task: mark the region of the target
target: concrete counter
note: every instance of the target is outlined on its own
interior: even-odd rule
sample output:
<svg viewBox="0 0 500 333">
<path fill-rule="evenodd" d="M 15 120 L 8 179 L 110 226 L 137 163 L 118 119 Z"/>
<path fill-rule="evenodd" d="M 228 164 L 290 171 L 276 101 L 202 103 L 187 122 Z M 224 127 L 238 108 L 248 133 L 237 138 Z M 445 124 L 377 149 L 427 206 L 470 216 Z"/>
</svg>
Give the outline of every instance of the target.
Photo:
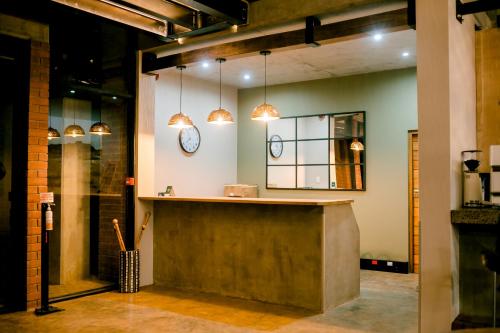
<svg viewBox="0 0 500 333">
<path fill-rule="evenodd" d="M 308 200 L 249 198 L 172 198 L 141 198 L 145 200 L 154 200 L 154 252 L 153 275 L 155 284 L 172 288 L 187 289 L 298 307 L 320 312 L 353 299 L 359 295 L 359 231 L 351 206 L 351 200 Z"/>
</svg>

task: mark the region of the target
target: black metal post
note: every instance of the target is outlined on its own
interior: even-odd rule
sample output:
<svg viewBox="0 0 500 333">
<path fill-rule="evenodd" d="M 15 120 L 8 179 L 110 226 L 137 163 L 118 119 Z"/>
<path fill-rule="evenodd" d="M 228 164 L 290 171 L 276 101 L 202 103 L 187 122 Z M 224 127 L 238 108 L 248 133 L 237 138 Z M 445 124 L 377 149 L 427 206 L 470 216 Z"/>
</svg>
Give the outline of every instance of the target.
<svg viewBox="0 0 500 333">
<path fill-rule="evenodd" d="M 35 314 L 40 316 L 64 310 L 59 308 L 49 305 L 49 233 L 46 229 L 46 216 L 47 208 L 52 204 L 46 203 L 42 203 L 41 226 L 42 230 L 41 249 L 41 307 L 35 310 Z"/>
</svg>

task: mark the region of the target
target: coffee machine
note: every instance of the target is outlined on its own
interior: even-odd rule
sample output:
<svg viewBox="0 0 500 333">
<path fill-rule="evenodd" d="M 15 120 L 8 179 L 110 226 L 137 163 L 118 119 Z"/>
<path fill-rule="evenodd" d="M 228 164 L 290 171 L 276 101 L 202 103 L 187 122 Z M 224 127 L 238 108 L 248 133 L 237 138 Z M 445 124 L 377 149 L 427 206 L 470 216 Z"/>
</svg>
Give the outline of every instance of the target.
<svg viewBox="0 0 500 333">
<path fill-rule="evenodd" d="M 478 207 L 482 205 L 482 190 L 481 181 L 478 169 L 480 163 L 479 158 L 480 150 L 469 150 L 465 151 L 462 151 L 463 173 L 463 207 Z"/>
</svg>

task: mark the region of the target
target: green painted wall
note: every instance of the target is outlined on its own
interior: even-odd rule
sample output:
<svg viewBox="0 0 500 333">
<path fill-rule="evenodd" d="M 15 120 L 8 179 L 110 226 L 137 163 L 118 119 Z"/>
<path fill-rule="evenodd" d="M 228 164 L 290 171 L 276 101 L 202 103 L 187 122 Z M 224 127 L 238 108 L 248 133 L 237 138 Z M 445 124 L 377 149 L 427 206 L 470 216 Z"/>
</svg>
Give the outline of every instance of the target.
<svg viewBox="0 0 500 333">
<path fill-rule="evenodd" d="M 254 107 L 263 102 L 263 88 L 240 89 L 238 98 L 238 183 L 258 184 L 260 197 L 341 198 L 352 198 L 356 201 L 353 206 L 360 230 L 361 240 L 361 256 L 365 258 L 389 259 L 399 261 L 408 261 L 408 149 L 407 136 L 408 130 L 417 129 L 417 101 L 416 68 L 409 68 L 354 76 L 319 80 L 272 86 L 268 91 L 268 102 L 276 106 L 283 116 L 288 116 L 355 111 L 362 110 L 366 111 L 366 137 L 367 192 L 292 190 L 266 190 L 265 185 L 265 124 L 250 120 L 250 114 Z"/>
</svg>

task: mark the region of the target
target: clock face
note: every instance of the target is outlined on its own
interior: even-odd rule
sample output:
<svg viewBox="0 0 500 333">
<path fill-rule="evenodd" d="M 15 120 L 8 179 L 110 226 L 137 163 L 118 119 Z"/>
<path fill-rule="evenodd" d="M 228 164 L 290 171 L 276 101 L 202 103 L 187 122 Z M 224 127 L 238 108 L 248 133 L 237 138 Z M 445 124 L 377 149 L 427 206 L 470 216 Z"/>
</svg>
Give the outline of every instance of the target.
<svg viewBox="0 0 500 333">
<path fill-rule="evenodd" d="M 278 135 L 272 135 L 270 138 L 269 149 L 270 153 L 273 158 L 278 158 L 282 155 L 283 149 L 283 145 L 282 138 Z"/>
<path fill-rule="evenodd" d="M 179 133 L 179 143 L 182 149 L 187 153 L 191 154 L 197 151 L 200 145 L 201 139 L 200 133 L 196 126 L 182 129 Z"/>
</svg>

